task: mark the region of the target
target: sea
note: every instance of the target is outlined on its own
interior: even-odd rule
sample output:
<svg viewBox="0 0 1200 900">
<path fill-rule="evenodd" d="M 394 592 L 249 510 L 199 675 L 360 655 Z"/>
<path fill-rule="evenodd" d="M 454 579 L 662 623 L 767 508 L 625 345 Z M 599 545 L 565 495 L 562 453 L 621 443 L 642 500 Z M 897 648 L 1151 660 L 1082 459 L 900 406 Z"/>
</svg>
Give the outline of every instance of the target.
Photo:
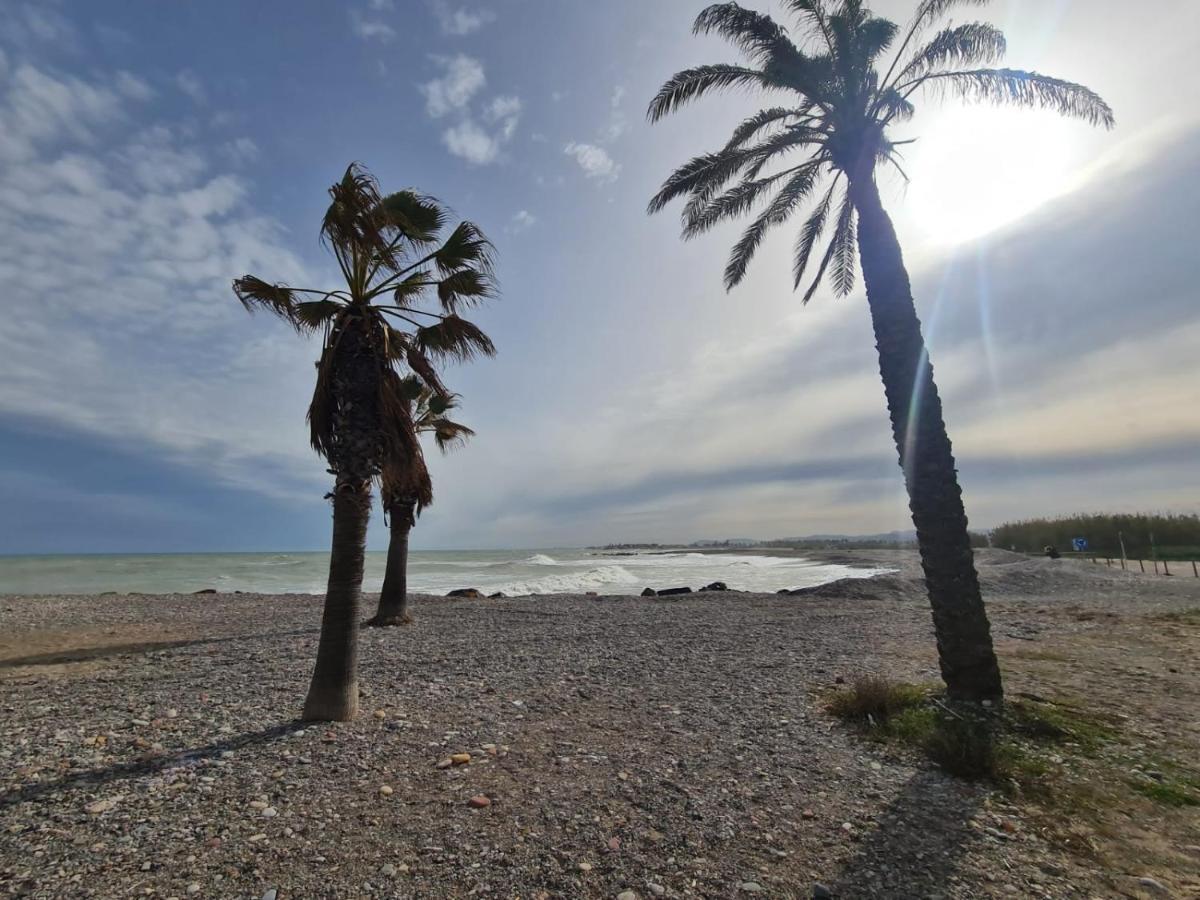
<svg viewBox="0 0 1200 900">
<path fill-rule="evenodd" d="M 718 580 L 726 583 L 730 589 L 763 592 L 814 586 L 847 577 L 869 577 L 882 571 L 748 552 L 710 554 L 686 551 L 621 553 L 575 549 L 412 552 L 409 559 L 408 584 L 411 593 L 443 594 L 453 589 L 475 588 L 486 593 L 501 591 L 509 595 L 598 592 L 612 594 L 637 594 L 647 587 L 656 589 L 690 587 L 694 590 Z M 21 595 L 125 593 L 187 593 L 210 589 L 227 592 L 324 594 L 329 562 L 328 552 L 281 552 L 277 553 L 0 556 L 0 593 Z M 367 552 L 364 591 L 378 592 L 383 580 L 386 552 Z"/>
</svg>

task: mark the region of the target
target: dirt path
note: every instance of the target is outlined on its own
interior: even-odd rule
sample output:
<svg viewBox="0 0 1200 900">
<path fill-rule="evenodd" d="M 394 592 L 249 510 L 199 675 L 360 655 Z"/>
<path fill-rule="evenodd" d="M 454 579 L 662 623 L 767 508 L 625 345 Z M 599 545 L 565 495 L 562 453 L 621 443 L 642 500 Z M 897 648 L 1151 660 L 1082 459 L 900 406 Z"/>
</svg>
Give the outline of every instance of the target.
<svg viewBox="0 0 1200 900">
<path fill-rule="evenodd" d="M 837 897 L 1200 897 L 1200 815 L 1143 793 L 1150 780 L 1189 796 L 1200 723 L 1200 579 L 1156 579 L 990 552 L 979 563 L 1010 693 L 1025 691 L 1099 710 L 1118 723 L 1100 751 L 1064 756 L 1050 797 L 1009 796 L 950 778 L 922 761 L 864 741 L 825 714 L 822 699 L 838 682 L 866 672 L 919 681 L 937 677 L 929 621 L 911 555 L 870 553 L 855 559 L 895 564 L 898 575 L 832 587 L 804 598 L 736 594 L 663 599 L 557 597 L 420 603 L 414 628 L 363 633 L 364 716 L 348 726 L 304 728 L 292 723 L 315 651 L 319 604 L 315 598 L 244 596 L 0 598 L 0 893 L 36 897 L 260 897 L 273 888 L 280 898 L 407 897 L 656 897 L 812 897 L 819 883 Z M 473 754 L 468 765 L 437 769 L 438 761 L 460 751 Z M 492 801 L 485 809 L 468 806 L 480 794 Z"/>
</svg>

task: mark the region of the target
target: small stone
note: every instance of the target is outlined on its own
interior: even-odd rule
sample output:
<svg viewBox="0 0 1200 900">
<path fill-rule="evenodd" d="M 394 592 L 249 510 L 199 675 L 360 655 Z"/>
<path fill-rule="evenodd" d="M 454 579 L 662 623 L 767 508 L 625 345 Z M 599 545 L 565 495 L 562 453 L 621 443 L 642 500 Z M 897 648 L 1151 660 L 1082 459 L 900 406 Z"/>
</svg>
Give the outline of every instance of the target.
<svg viewBox="0 0 1200 900">
<path fill-rule="evenodd" d="M 263 809 L 261 815 L 265 818 L 273 818 L 278 816 L 278 810 L 273 807 L 267 807 Z"/>
<path fill-rule="evenodd" d="M 386 797 L 394 795 L 394 790 L 391 786 L 387 785 L 382 785 L 379 789 L 379 794 Z"/>
<path fill-rule="evenodd" d="M 832 891 L 822 883 L 815 883 L 813 889 L 812 900 L 832 900 L 833 896 Z"/>
<path fill-rule="evenodd" d="M 95 801 L 84 806 L 84 811 L 91 815 L 99 815 L 112 809 L 116 806 L 119 801 L 120 797 L 113 797 Z"/>
<path fill-rule="evenodd" d="M 853 831 L 853 825 L 849 822 L 844 822 L 841 827 L 843 831 L 848 833 Z"/>
<path fill-rule="evenodd" d="M 448 757 L 438 761 L 435 765 L 435 767 L 440 770 L 444 770 L 450 768 L 453 764 L 453 760 Z"/>
<path fill-rule="evenodd" d="M 199 893 L 201 889 L 201 884 L 193 882 L 187 886 L 186 891 L 189 894 L 195 894 Z"/>
<path fill-rule="evenodd" d="M 617 894 L 616 900 L 638 900 L 638 895 L 633 891 L 627 890 Z"/>
<path fill-rule="evenodd" d="M 173 719 L 178 717 L 179 713 L 177 709 L 172 708 L 167 710 L 166 715 L 167 719 Z"/>
<path fill-rule="evenodd" d="M 248 804 L 250 808 L 260 811 L 265 810 L 269 805 L 266 801 L 260 800 L 253 800 Z"/>
<path fill-rule="evenodd" d="M 485 808 L 490 806 L 492 802 L 490 798 L 485 795 L 475 795 L 468 800 L 468 805 L 473 808 Z"/>
<path fill-rule="evenodd" d="M 802 818 L 810 820 L 816 818 L 816 813 L 811 809 L 805 808 L 802 813 Z"/>
<path fill-rule="evenodd" d="M 835 677 L 835 684 L 841 685 L 845 684 L 845 678 L 839 675 Z"/>
<path fill-rule="evenodd" d="M 381 874 L 387 877 L 394 877 L 397 873 L 397 867 L 393 864 L 389 863 L 381 866 Z"/>
<path fill-rule="evenodd" d="M 659 884 L 650 882 L 647 883 L 647 887 L 654 896 L 663 896 L 666 892 L 666 888 Z"/>
<path fill-rule="evenodd" d="M 469 753 L 458 753 L 456 754 L 452 754 L 450 758 L 453 765 L 462 765 L 469 764 L 472 758 Z"/>
<path fill-rule="evenodd" d="M 764 889 L 760 883 L 752 881 L 741 882 L 738 889 L 746 893 L 761 893 Z"/>
<path fill-rule="evenodd" d="M 386 712 L 383 709 L 377 710 L 373 713 L 374 718 L 382 720 L 386 718 Z"/>
<path fill-rule="evenodd" d="M 585 861 L 578 863 L 578 867 L 580 871 L 586 873 L 592 871 L 593 865 Z"/>
<path fill-rule="evenodd" d="M 1170 893 L 1164 885 L 1152 877 L 1146 876 L 1137 879 L 1138 885 L 1143 889 L 1160 896 L 1169 896 Z"/>
<path fill-rule="evenodd" d="M 277 900 L 277 890 L 273 888 L 269 888 L 262 896 L 261 900 Z"/>
</svg>

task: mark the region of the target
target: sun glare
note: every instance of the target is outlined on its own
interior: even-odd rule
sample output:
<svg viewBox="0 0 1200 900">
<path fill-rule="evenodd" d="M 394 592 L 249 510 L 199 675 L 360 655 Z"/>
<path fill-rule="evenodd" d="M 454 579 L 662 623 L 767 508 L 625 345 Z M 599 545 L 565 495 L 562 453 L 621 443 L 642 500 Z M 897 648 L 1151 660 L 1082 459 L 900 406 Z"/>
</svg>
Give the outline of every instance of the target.
<svg viewBox="0 0 1200 900">
<path fill-rule="evenodd" d="M 920 128 L 920 140 L 908 148 L 906 170 L 912 179 L 904 202 L 916 228 L 934 242 L 951 244 L 971 240 L 1025 216 L 1056 195 L 1068 190 L 1083 161 L 1078 126 L 1047 113 L 981 107 L 946 111 L 926 128 Z"/>
</svg>

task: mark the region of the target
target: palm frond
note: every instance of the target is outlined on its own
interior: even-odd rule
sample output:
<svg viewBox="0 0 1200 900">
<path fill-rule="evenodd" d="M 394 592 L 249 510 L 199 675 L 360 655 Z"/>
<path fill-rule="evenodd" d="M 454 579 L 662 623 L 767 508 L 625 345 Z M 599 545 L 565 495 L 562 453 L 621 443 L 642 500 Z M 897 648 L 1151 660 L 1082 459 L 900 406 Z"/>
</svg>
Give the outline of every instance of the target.
<svg viewBox="0 0 1200 900">
<path fill-rule="evenodd" d="M 851 293 L 855 284 L 857 255 L 855 217 L 855 210 L 848 190 L 843 203 L 836 228 L 833 246 L 835 246 L 833 264 L 832 279 L 836 296 L 844 297 Z"/>
<path fill-rule="evenodd" d="M 957 6 L 969 5 L 980 7 L 987 5 L 991 0 L 922 0 L 905 30 L 905 36 L 893 60 L 880 84 L 886 87 L 894 84 L 893 75 L 905 62 L 908 57 L 908 50 L 924 31 L 928 27 Z"/>
<path fill-rule="evenodd" d="M 734 247 L 725 270 L 724 280 L 726 289 L 730 290 L 741 282 L 758 248 L 769 229 L 785 221 L 809 194 L 820 172 L 820 164 L 810 163 L 799 170 L 781 189 L 772 201 L 748 228 Z"/>
<path fill-rule="evenodd" d="M 790 170 L 759 179 L 747 179 L 716 198 L 695 204 L 689 203 L 683 214 L 683 239 L 691 239 L 709 230 L 723 221 L 739 217 L 749 211 L 762 196 L 780 180 L 790 174 Z"/>
<path fill-rule="evenodd" d="M 736 86 L 750 88 L 763 88 L 771 86 L 763 73 L 755 69 L 727 64 L 713 64 L 686 69 L 675 74 L 662 86 L 648 107 L 647 114 L 649 121 L 656 122 L 690 102 L 713 90 L 719 90 Z"/>
<path fill-rule="evenodd" d="M 856 51 L 855 55 L 864 63 L 872 62 L 885 52 L 891 46 L 899 29 L 897 25 L 891 21 L 877 16 L 869 16 L 855 28 L 852 44 Z"/>
<path fill-rule="evenodd" d="M 496 348 L 488 336 L 476 325 L 451 313 L 434 325 L 418 329 L 416 333 L 416 344 L 424 357 L 450 358 L 462 361 L 468 361 L 480 355 L 490 357 L 495 356 Z"/>
<path fill-rule="evenodd" d="M 899 82 L 907 81 L 923 74 L 949 66 L 971 66 L 995 62 L 1003 58 L 1007 48 L 1006 39 L 1000 30 L 987 23 L 970 23 L 941 31 L 919 50 L 897 76 Z"/>
<path fill-rule="evenodd" d="M 495 286 L 489 274 L 473 269 L 460 269 L 447 276 L 438 283 L 437 292 L 441 307 L 446 313 L 455 314 L 463 307 L 476 305 L 483 300 L 495 296 Z"/>
<path fill-rule="evenodd" d="M 336 300 L 324 299 L 315 301 L 308 301 L 297 303 L 294 308 L 294 315 L 296 320 L 309 330 L 315 330 L 332 323 L 337 314 L 346 307 Z"/>
<path fill-rule="evenodd" d="M 1111 107 L 1096 93 L 1081 85 L 1032 72 L 1009 69 L 973 69 L 959 71 L 930 73 L 897 88 L 907 87 L 906 94 L 923 87 L 949 88 L 965 99 L 1034 108 L 1047 108 L 1067 117 L 1079 119 L 1091 124 L 1111 128 L 1116 124 Z"/>
<path fill-rule="evenodd" d="M 385 196 L 379 204 L 380 211 L 388 224 L 396 229 L 408 240 L 415 244 L 422 245 L 433 243 L 446 223 L 446 211 L 439 201 L 432 197 L 409 190 L 405 190 Z"/>
<path fill-rule="evenodd" d="M 451 392 L 445 387 L 431 361 L 418 346 L 411 344 L 406 348 L 405 360 L 410 368 L 423 382 L 429 389 L 443 396 L 450 396 Z"/>
<path fill-rule="evenodd" d="M 712 191 L 713 195 L 737 175 L 740 170 L 755 160 L 751 148 L 732 148 L 696 157 L 678 168 L 668 177 L 659 191 L 651 200 L 647 211 L 652 214 L 660 211 L 673 200 L 681 196 L 705 189 Z"/>
<path fill-rule="evenodd" d="M 804 274 L 807 269 L 812 252 L 824 231 L 833 196 L 839 179 L 835 178 L 828 191 L 814 209 L 797 237 L 793 267 L 794 289 L 798 290 Z"/>
<path fill-rule="evenodd" d="M 321 225 L 321 239 L 339 255 L 356 249 L 369 254 L 390 255 L 388 238 L 385 232 L 386 221 L 379 213 L 381 198 L 378 183 L 374 177 L 358 163 L 351 163 L 341 180 L 329 188 L 331 202 Z"/>
<path fill-rule="evenodd" d="M 397 306 L 410 305 L 411 299 L 419 294 L 434 283 L 432 274 L 426 270 L 417 270 L 395 284 L 392 290 L 393 300 Z"/>
<path fill-rule="evenodd" d="M 789 118 L 800 118 L 806 115 L 812 106 L 808 106 L 799 108 L 787 108 L 779 107 L 767 109 L 761 111 L 743 121 L 734 131 L 731 137 L 725 146 L 724 150 L 734 150 L 743 146 L 765 128 Z"/>
<path fill-rule="evenodd" d="M 875 112 L 883 122 L 903 122 L 911 120 L 915 113 L 915 106 L 902 94 L 893 88 L 886 88 L 879 95 L 875 104 Z"/>
<path fill-rule="evenodd" d="M 247 311 L 252 313 L 259 310 L 265 310 L 279 317 L 302 333 L 309 328 L 297 318 L 296 309 L 298 302 L 294 291 L 283 284 L 271 284 L 251 275 L 246 275 L 233 281 L 234 293 Z"/>
<path fill-rule="evenodd" d="M 847 244 L 847 239 L 852 249 L 854 237 L 849 233 L 853 227 L 853 206 L 847 189 L 834 232 L 812 284 L 801 301 L 806 304 L 810 301 L 823 281 L 830 264 L 841 257 Z M 851 289 L 853 284 L 853 273 L 850 277 Z M 835 282 L 835 292 L 839 287 Z M 852 258 L 849 265 L 853 266 Z"/>
<path fill-rule="evenodd" d="M 783 29 L 768 16 L 744 8 L 734 2 L 726 2 L 712 5 L 704 9 L 698 16 L 693 25 L 693 34 L 707 34 L 715 32 L 739 47 L 748 58 L 760 65 L 778 52 L 796 51 Z"/>
<path fill-rule="evenodd" d="M 490 273 L 493 267 L 494 247 L 477 225 L 467 221 L 462 221 L 433 256 L 433 261 L 443 275 L 448 275 L 465 268 L 470 267 L 481 272 Z"/>
<path fill-rule="evenodd" d="M 475 432 L 469 427 L 445 418 L 440 418 L 432 421 L 426 430 L 433 433 L 436 445 L 441 452 L 446 453 L 464 446 L 470 438 L 475 436 Z"/>
</svg>

